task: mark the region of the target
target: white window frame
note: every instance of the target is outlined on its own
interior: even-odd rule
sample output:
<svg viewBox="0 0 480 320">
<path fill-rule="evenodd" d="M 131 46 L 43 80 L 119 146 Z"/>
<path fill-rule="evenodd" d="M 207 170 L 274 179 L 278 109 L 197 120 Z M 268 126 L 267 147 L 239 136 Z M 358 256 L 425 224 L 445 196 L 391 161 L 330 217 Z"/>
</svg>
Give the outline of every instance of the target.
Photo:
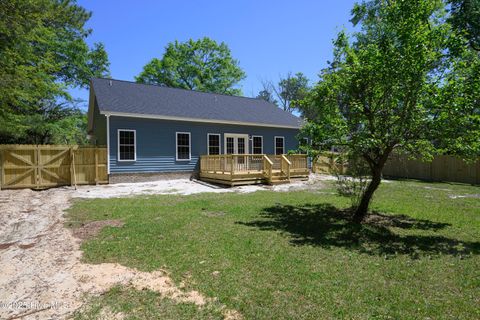
<svg viewBox="0 0 480 320">
<path fill-rule="evenodd" d="M 191 161 L 191 132 L 176 132 L 175 135 L 175 142 L 176 148 L 175 146 L 176 161 Z M 178 134 L 188 134 L 189 136 L 189 158 L 187 159 L 179 159 L 178 156 Z"/>
<path fill-rule="evenodd" d="M 137 161 L 137 145 L 136 140 L 137 137 L 136 130 L 132 129 L 117 129 L 117 161 L 120 162 L 133 162 Z M 120 132 L 134 132 L 134 159 L 120 159 Z"/>
<path fill-rule="evenodd" d="M 285 137 L 283 136 L 274 136 L 274 155 L 278 155 L 276 153 L 276 147 L 277 149 L 276 142 L 277 138 L 282 138 L 283 146 L 282 144 L 283 152 L 282 154 L 285 154 Z"/>
<path fill-rule="evenodd" d="M 234 151 L 238 152 L 238 138 L 245 138 L 245 154 L 249 154 L 249 135 L 247 134 L 228 133 L 224 133 L 224 154 L 227 154 L 227 138 L 234 138 Z M 236 154 L 238 153 L 233 153 Z"/>
<path fill-rule="evenodd" d="M 263 147 L 263 136 L 259 135 L 252 135 L 252 154 L 254 154 L 254 138 L 261 138 L 261 150 L 260 154 L 261 154 L 265 153 L 263 151 L 264 148 Z"/>
<path fill-rule="evenodd" d="M 221 138 L 221 134 L 219 133 L 207 133 L 207 154 L 210 155 L 210 149 L 209 151 L 210 146 L 209 139 L 210 136 L 214 136 L 214 135 L 219 137 L 219 155 L 223 154 L 222 153 L 221 151 L 222 149 Z"/>
</svg>

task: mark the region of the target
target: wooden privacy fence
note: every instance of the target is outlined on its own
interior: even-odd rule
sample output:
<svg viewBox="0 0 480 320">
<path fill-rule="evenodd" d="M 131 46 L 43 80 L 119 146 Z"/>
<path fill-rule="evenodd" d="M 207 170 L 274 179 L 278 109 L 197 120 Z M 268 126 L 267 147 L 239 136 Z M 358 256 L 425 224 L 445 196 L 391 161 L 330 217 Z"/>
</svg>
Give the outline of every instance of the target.
<svg viewBox="0 0 480 320">
<path fill-rule="evenodd" d="M 406 157 L 396 156 L 391 157 L 387 162 L 382 174 L 386 176 L 404 178 L 409 178 L 432 181 L 441 181 L 456 182 L 474 184 L 480 184 L 480 159 L 473 163 L 468 163 L 457 157 L 446 155 L 440 155 L 435 157 L 432 162 L 423 162 L 419 160 L 408 160 Z"/>
<path fill-rule="evenodd" d="M 437 155 L 432 162 L 425 162 L 418 160 L 410 160 L 404 156 L 392 156 L 387 162 L 383 171 L 383 175 L 388 177 L 416 179 L 430 181 L 437 181 L 456 182 L 474 184 L 480 184 L 480 159 L 473 163 L 468 163 L 457 157 L 446 155 Z M 348 174 L 348 164 L 341 161 L 338 153 L 326 153 L 318 157 L 313 167 L 315 173 L 321 173 L 332 174 L 335 172 L 342 174 Z"/>
<path fill-rule="evenodd" d="M 317 173 L 332 174 L 337 173 L 342 174 L 346 174 L 348 169 L 347 163 L 341 161 L 340 154 L 332 152 L 328 152 L 321 155 L 317 158 L 315 162 L 312 166 L 313 172 Z"/>
<path fill-rule="evenodd" d="M 27 188 L 33 188 L 38 189 L 65 185 L 96 184 L 108 183 L 107 166 L 107 149 L 104 147 L 86 147 L 63 145 L 0 145 L 0 189 Z"/>
</svg>

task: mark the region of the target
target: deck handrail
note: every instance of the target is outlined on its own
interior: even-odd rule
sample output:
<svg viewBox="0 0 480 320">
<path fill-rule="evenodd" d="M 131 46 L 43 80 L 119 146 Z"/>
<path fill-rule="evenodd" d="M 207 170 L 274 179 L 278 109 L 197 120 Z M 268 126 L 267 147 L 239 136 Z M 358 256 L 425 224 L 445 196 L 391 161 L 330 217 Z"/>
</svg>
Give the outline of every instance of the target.
<svg viewBox="0 0 480 320">
<path fill-rule="evenodd" d="M 283 174 L 286 174 L 288 180 L 289 178 L 290 180 L 290 172 L 291 162 L 287 159 L 285 155 L 282 154 L 281 157 L 281 170 Z M 286 164 L 286 170 L 284 170 L 284 164 Z"/>
<path fill-rule="evenodd" d="M 253 154 L 250 153 L 246 154 L 227 154 L 209 155 L 199 155 L 202 157 L 219 157 L 236 156 L 260 156 L 267 155 L 268 157 L 268 154 Z M 288 159 L 290 157 L 307 158 L 307 155 L 305 154 L 281 154 L 284 156 Z M 282 156 L 280 155 L 275 155 L 271 154 L 270 156 Z"/>
<path fill-rule="evenodd" d="M 291 167 L 292 170 L 298 170 L 296 169 L 303 170 L 308 169 L 308 158 L 306 154 L 290 154 L 285 156 L 291 161 L 292 164 Z"/>
<path fill-rule="evenodd" d="M 307 156 L 302 154 L 296 155 L 278 155 L 256 154 L 222 154 L 218 155 L 200 155 L 200 171 L 202 172 L 221 173 L 230 175 L 255 173 L 256 172 L 264 174 L 266 178 L 272 178 L 274 170 L 280 170 L 283 175 L 290 177 L 293 172 L 298 173 L 308 169 L 308 165 Z"/>
<path fill-rule="evenodd" d="M 261 157 L 265 154 L 221 154 L 217 155 L 200 155 L 200 157 L 208 158 L 215 157 L 222 157 L 239 156 L 256 156 Z"/>
<path fill-rule="evenodd" d="M 273 173 L 273 163 L 264 153 L 263 156 L 263 162 L 264 172 L 265 176 L 269 183 L 271 182 Z"/>
</svg>

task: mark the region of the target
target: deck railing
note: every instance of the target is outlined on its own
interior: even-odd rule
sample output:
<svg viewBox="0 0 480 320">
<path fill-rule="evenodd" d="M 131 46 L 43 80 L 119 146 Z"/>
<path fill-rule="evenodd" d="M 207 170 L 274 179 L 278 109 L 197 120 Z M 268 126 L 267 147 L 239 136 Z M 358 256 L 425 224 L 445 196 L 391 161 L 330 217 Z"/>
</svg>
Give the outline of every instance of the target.
<svg viewBox="0 0 480 320">
<path fill-rule="evenodd" d="M 293 171 L 303 170 L 308 169 L 308 159 L 306 155 L 304 154 L 289 154 L 291 155 L 286 155 L 286 157 L 291 163 L 290 169 Z"/>
<path fill-rule="evenodd" d="M 264 169 L 263 171 L 266 178 L 269 184 L 271 182 L 273 175 L 273 162 L 265 155 L 263 155 L 263 163 Z"/>
<path fill-rule="evenodd" d="M 204 155 L 200 156 L 200 171 L 203 172 L 227 174 L 235 175 L 236 174 L 262 173 L 267 177 L 271 178 L 274 171 L 280 171 L 285 177 L 286 175 L 289 179 L 292 172 L 308 170 L 307 156 L 302 154 L 294 155 L 276 155 L 254 154 L 223 154 L 221 155 Z"/>
<path fill-rule="evenodd" d="M 291 162 L 287 159 L 285 155 L 281 155 L 281 170 L 282 174 L 286 176 L 288 180 L 289 178 L 290 180 L 290 172 Z"/>
<path fill-rule="evenodd" d="M 234 174 L 240 173 L 257 172 L 262 172 L 264 169 L 264 154 L 229 154 L 227 155 L 204 155 L 200 156 L 200 170 L 206 172 L 220 173 L 224 173 L 228 172 Z"/>
</svg>

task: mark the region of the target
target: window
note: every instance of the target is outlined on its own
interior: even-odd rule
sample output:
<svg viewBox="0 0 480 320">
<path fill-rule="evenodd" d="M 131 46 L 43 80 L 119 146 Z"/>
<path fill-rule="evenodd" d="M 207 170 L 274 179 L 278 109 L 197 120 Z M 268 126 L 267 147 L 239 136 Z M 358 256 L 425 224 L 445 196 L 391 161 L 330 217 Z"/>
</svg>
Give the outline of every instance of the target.
<svg viewBox="0 0 480 320">
<path fill-rule="evenodd" d="M 240 154 L 245 154 L 245 141 L 246 139 L 242 137 L 238 137 L 237 140 L 237 153 Z"/>
<path fill-rule="evenodd" d="M 234 138 L 232 137 L 226 137 L 226 154 L 234 154 L 235 152 L 234 142 Z"/>
<path fill-rule="evenodd" d="M 208 155 L 219 155 L 221 147 L 220 146 L 220 134 L 207 134 L 207 143 Z"/>
<path fill-rule="evenodd" d="M 253 136 L 252 139 L 252 144 L 253 154 L 263 154 L 263 137 L 261 136 Z"/>
<path fill-rule="evenodd" d="M 190 136 L 191 136 L 189 132 L 177 132 L 176 135 L 176 160 L 179 161 L 187 161 L 191 160 L 191 141 Z"/>
<path fill-rule="evenodd" d="M 281 137 L 277 136 L 273 139 L 275 139 L 275 154 L 278 155 L 284 154 L 284 137 Z"/>
<path fill-rule="evenodd" d="M 117 133 L 118 133 L 118 161 L 136 161 L 136 130 L 125 130 L 119 129 Z"/>
</svg>

